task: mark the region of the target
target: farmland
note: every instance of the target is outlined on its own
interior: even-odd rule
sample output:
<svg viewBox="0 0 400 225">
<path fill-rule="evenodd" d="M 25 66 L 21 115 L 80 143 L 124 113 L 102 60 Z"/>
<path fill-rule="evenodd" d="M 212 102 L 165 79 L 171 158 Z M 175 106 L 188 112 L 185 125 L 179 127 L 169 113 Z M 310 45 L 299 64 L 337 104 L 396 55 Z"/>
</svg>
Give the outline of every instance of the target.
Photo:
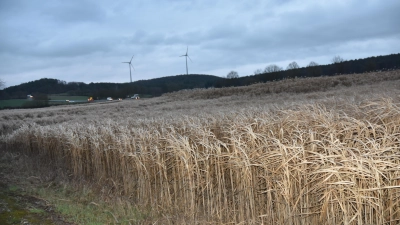
<svg viewBox="0 0 400 225">
<path fill-rule="evenodd" d="M 25 103 L 28 101 L 25 99 L 12 99 L 10 100 L 0 100 L 0 109 L 3 108 L 15 108 L 20 107 Z"/>
<path fill-rule="evenodd" d="M 2 146 L 11 153 L 31 156 L 35 166 L 40 168 L 42 179 L 55 173 L 65 180 L 59 181 L 91 188 L 91 192 L 113 204 L 128 209 L 136 208 L 148 216 L 144 219 L 127 210 L 114 213 L 110 223 L 131 217 L 126 222 L 157 224 L 239 224 L 398 224 L 400 216 L 400 158 L 399 154 L 400 136 L 400 71 L 385 72 L 304 79 L 293 79 L 234 88 L 186 90 L 163 95 L 157 98 L 135 101 L 123 101 L 105 105 L 95 104 L 62 106 L 40 109 L 4 110 L 0 112 L 0 132 Z"/>
<path fill-rule="evenodd" d="M 72 96 L 60 94 L 61 95 L 49 95 L 49 100 L 62 100 L 66 101 L 64 100 L 80 101 L 87 101 L 88 97 L 89 96 Z"/>
<path fill-rule="evenodd" d="M 79 96 L 59 95 L 49 95 L 49 102 L 48 102 L 50 106 L 68 104 L 84 102 L 87 102 L 88 97 L 86 96 Z M 0 100 L 0 109 L 7 108 L 18 108 L 25 107 L 29 108 L 29 103 L 32 103 L 32 100 L 22 99 L 11 99 L 9 100 Z M 69 101 L 67 103 L 66 99 L 67 100 Z"/>
</svg>

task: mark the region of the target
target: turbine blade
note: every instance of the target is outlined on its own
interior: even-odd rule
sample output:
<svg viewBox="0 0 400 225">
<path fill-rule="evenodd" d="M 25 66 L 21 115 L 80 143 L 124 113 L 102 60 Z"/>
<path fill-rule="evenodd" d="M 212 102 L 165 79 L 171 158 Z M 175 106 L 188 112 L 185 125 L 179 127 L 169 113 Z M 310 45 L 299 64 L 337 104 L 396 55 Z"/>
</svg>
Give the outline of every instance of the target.
<svg viewBox="0 0 400 225">
<path fill-rule="evenodd" d="M 188 45 L 187 47 L 186 56 L 188 53 Z"/>
<path fill-rule="evenodd" d="M 134 71 L 135 69 L 132 65 L 131 63 L 130 65 L 133 69 Z"/>
<path fill-rule="evenodd" d="M 124 63 L 131 63 L 129 62 L 121 62 Z"/>
<path fill-rule="evenodd" d="M 130 61 L 131 62 L 134 56 L 135 55 L 133 55 Z"/>
<path fill-rule="evenodd" d="M 188 56 L 187 56 L 190 60 L 192 62 L 191 58 Z"/>
</svg>

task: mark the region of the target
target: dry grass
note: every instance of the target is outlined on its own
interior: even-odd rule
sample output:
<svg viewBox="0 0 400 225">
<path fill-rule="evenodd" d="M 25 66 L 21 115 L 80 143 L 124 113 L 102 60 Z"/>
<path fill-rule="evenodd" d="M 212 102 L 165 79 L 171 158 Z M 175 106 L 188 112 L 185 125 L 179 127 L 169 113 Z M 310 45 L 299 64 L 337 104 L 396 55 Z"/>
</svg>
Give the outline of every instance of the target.
<svg viewBox="0 0 400 225">
<path fill-rule="evenodd" d="M 3 125 L 2 140 L 9 150 L 19 151 L 29 155 L 39 155 L 43 162 L 70 172 L 77 179 L 81 178 L 103 187 L 99 194 L 128 197 L 131 204 L 152 208 L 155 214 L 160 216 L 154 219 L 155 223 L 285 224 L 398 224 L 400 216 L 400 116 L 398 80 L 399 71 L 371 75 L 391 78 L 387 81 L 353 80 L 351 89 L 345 86 L 328 87 L 320 91 L 294 95 L 290 93 L 254 94 L 262 84 L 258 84 L 246 91 L 240 92 L 243 88 L 217 90 L 241 94 L 209 100 L 210 90 L 181 92 L 146 101 L 123 102 L 107 107 L 96 105 L 72 108 L 58 107 L 47 110 L 17 111 L 4 111 L 0 116 L 9 118 L 10 126 Z M 301 87 L 296 79 L 276 84 L 291 87 Z M 321 82 L 309 81 L 322 87 Z M 30 117 L 19 116 L 30 112 Z"/>
<path fill-rule="evenodd" d="M 300 93 L 325 92 L 331 90 L 339 89 L 343 87 L 347 87 L 365 85 L 370 85 L 387 81 L 396 81 L 400 80 L 400 74 L 398 70 L 383 72 L 375 72 L 359 74 L 344 75 L 309 78 L 304 78 L 288 79 L 279 81 L 263 83 L 258 83 L 253 85 L 241 87 L 235 87 L 217 88 L 219 89 L 211 88 L 206 90 L 202 89 L 186 90 L 165 94 L 167 96 L 179 99 L 185 99 L 189 98 L 196 99 L 210 99 L 219 98 L 225 96 L 240 96 L 244 95 L 257 96 L 262 96 L 268 94 L 291 93 Z"/>
</svg>

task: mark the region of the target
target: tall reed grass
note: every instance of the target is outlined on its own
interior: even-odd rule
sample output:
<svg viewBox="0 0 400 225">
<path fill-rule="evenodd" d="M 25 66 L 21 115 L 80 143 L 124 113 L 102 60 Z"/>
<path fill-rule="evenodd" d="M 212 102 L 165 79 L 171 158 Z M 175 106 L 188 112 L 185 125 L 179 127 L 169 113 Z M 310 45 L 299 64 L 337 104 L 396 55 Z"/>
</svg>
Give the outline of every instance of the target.
<svg viewBox="0 0 400 225">
<path fill-rule="evenodd" d="M 160 212 L 184 217 L 189 223 L 203 220 L 216 223 L 281 224 L 398 224 L 400 216 L 400 157 L 398 153 L 400 144 L 400 107 L 387 99 L 349 106 L 353 118 L 344 111 L 329 109 L 321 104 L 311 104 L 288 110 L 266 111 L 262 108 L 256 108 L 246 111 L 212 115 L 203 113 L 195 117 L 187 116 L 181 118 L 138 120 L 132 118 L 117 122 L 109 120 L 87 124 L 69 124 L 42 126 L 35 124 L 27 124 L 4 138 L 8 149 L 18 150 L 31 155 L 40 155 L 44 161 L 52 161 L 54 166 L 66 168 L 76 177 L 83 177 L 91 181 L 111 185 L 113 194 L 127 196 L 136 204 L 151 207 Z"/>
<path fill-rule="evenodd" d="M 19 123 L 18 128 L 2 132 L 1 141 L 8 150 L 39 156 L 40 162 L 54 168 L 62 168 L 77 179 L 82 179 L 103 187 L 101 191 L 113 196 L 126 196 L 132 204 L 152 209 L 164 219 L 156 218 L 154 222 L 165 221 L 172 223 L 202 224 L 206 223 L 233 224 L 400 224 L 400 99 L 397 94 L 374 99 L 366 95 L 345 96 L 350 89 L 339 89 L 335 97 L 310 100 L 303 94 L 295 105 L 283 106 L 277 103 L 264 105 L 268 98 L 253 99 L 248 96 L 232 105 L 220 100 L 190 100 L 181 102 L 167 96 L 145 102 L 133 101 L 129 104 L 122 103 L 106 110 L 111 116 L 78 116 L 83 113 L 90 114 L 82 108 L 60 108 L 46 119 L 33 112 L 27 121 Z M 137 109 L 138 115 L 113 117 L 112 110 L 130 112 Z M 394 86 L 388 85 L 386 91 L 396 92 Z M 58 114 L 67 117 L 57 121 Z M 358 90 L 353 86 L 354 93 L 365 93 Z M 65 116 L 73 113 L 78 119 Z M 91 106 L 92 110 L 103 106 Z M 39 118 L 44 124 L 37 123 Z M 161 112 L 153 112 L 155 108 Z M 11 113 L 3 116 L 11 117 Z"/>
</svg>

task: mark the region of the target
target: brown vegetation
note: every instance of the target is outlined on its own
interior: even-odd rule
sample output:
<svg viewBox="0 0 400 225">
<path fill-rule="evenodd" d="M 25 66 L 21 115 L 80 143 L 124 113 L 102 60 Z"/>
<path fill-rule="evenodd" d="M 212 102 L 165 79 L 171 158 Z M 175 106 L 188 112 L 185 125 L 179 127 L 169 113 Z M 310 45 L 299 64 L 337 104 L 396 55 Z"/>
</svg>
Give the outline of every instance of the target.
<svg viewBox="0 0 400 225">
<path fill-rule="evenodd" d="M 29 110 L 12 110 L 0 112 L 2 141 L 10 151 L 18 151 L 28 155 L 39 155 L 41 162 L 53 168 L 62 168 L 78 180 L 84 179 L 103 188 L 98 192 L 127 197 L 131 204 L 152 208 L 155 217 L 154 222 L 165 223 L 183 223 L 306 224 L 398 224 L 400 216 L 400 157 L 398 153 L 400 144 L 400 120 L 399 71 L 309 79 L 298 79 L 234 88 L 183 91 L 144 101 L 125 101 L 110 105 L 93 105 Z"/>
<path fill-rule="evenodd" d="M 383 72 L 377 72 L 358 74 L 344 75 L 309 78 L 304 78 L 288 79 L 280 81 L 262 83 L 241 87 L 234 87 L 218 88 L 186 90 L 166 94 L 163 96 L 167 96 L 182 99 L 192 98 L 195 99 L 209 99 L 218 98 L 224 96 L 238 96 L 242 95 L 259 96 L 268 94 L 291 93 L 306 93 L 326 91 L 346 87 L 364 85 L 370 85 L 386 81 L 395 81 L 400 79 L 400 73 L 396 69 L 395 71 Z"/>
</svg>

